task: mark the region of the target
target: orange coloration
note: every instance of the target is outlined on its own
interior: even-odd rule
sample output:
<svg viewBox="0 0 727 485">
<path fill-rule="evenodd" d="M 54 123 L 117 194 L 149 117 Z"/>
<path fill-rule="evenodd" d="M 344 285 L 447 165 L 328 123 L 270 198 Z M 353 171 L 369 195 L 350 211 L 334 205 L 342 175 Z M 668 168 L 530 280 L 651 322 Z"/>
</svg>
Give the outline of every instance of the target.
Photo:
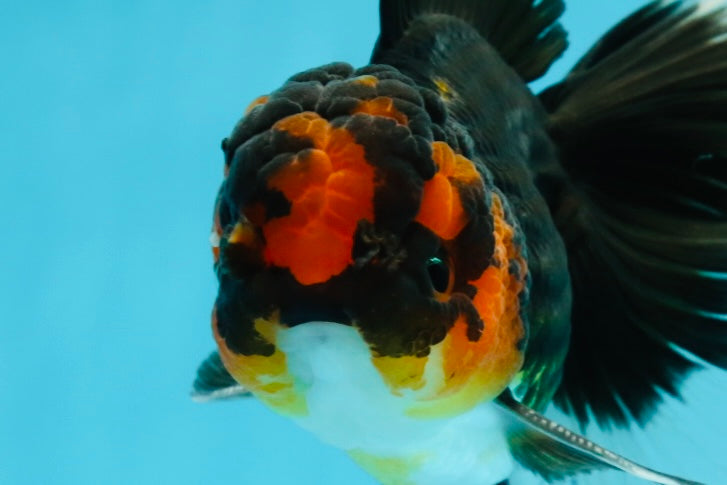
<svg viewBox="0 0 727 485">
<path fill-rule="evenodd" d="M 378 80 L 379 79 L 374 76 L 370 75 L 365 75 L 352 79 L 352 82 L 365 85 L 370 87 L 374 87 L 378 84 Z"/>
<path fill-rule="evenodd" d="M 261 203 L 255 203 L 244 207 L 243 212 L 245 218 L 258 227 L 263 225 L 266 218 L 266 210 L 265 206 Z"/>
<path fill-rule="evenodd" d="M 274 124 L 273 128 L 278 130 L 287 132 L 294 137 L 305 138 L 309 138 L 315 142 L 325 141 L 330 131 L 329 122 L 314 112 L 304 112 L 298 114 L 289 116 L 280 120 Z M 319 143 L 315 143 L 318 149 Z"/>
<path fill-rule="evenodd" d="M 352 112 L 351 114 L 361 113 L 394 119 L 399 125 L 405 125 L 409 122 L 407 116 L 395 108 L 393 99 L 389 97 L 378 97 L 373 99 L 360 101 L 356 108 Z"/>
<path fill-rule="evenodd" d="M 524 336 L 524 327 L 520 315 L 519 296 L 525 286 L 526 263 L 518 248 L 513 241 L 514 230 L 505 219 L 501 199 L 494 193 L 491 211 L 494 222 L 495 249 L 493 257 L 496 263 L 488 267 L 478 279 L 468 282 L 478 289 L 473 303 L 484 323 L 484 329 L 477 340 L 471 341 L 467 335 L 467 322 L 461 317 L 457 320 L 442 343 L 432 348 L 432 353 L 441 351 L 444 382 L 437 395 L 438 399 L 418 404 L 409 409 L 412 416 L 439 416 L 463 411 L 484 400 L 494 398 L 509 384 L 522 365 L 523 357 L 518 345 Z M 519 275 L 510 274 L 509 268 L 512 261 L 520 265 L 521 270 Z"/>
<path fill-rule="evenodd" d="M 482 332 L 478 340 L 474 342 L 470 341 L 467 335 L 468 324 L 461 316 L 450 330 L 444 344 L 444 353 L 445 359 L 443 364 L 444 376 L 448 392 L 459 390 L 478 368 L 487 354 L 492 344 L 493 338 L 493 332 Z"/>
<path fill-rule="evenodd" d="M 466 335 L 466 326 L 464 322 L 457 322 L 445 340 L 444 365 L 445 375 L 453 387 L 457 387 L 475 371 L 485 372 L 491 387 L 503 388 L 519 369 L 522 357 L 516 347 L 524 335 L 524 329 L 520 316 L 519 295 L 524 288 L 525 270 L 525 262 L 517 247 L 513 244 L 513 229 L 505 219 L 502 204 L 498 195 L 493 194 L 491 211 L 495 228 L 494 234 L 495 238 L 494 260 L 498 263 L 488 267 L 477 280 L 469 282 L 478 290 L 473 302 L 486 327 L 476 342 L 470 342 Z M 519 276 L 511 275 L 509 269 L 511 260 L 517 260 L 523 270 Z"/>
<path fill-rule="evenodd" d="M 269 178 L 268 186 L 281 192 L 291 203 L 290 215 L 273 219 L 262 226 L 266 242 L 265 258 L 271 264 L 288 268 L 300 283 L 306 285 L 321 283 L 342 272 L 352 261 L 353 238 L 358 222 L 363 219 L 373 221 L 374 168 L 366 161 L 363 147 L 355 142 L 353 137 L 345 128 L 332 128 L 326 120 L 311 111 L 283 118 L 274 125 L 274 129 L 285 131 L 296 137 L 308 138 L 314 143 L 314 149 L 302 151 Z"/>
<path fill-rule="evenodd" d="M 228 239 L 231 244 L 240 244 L 254 248 L 258 248 L 262 245 L 254 226 L 248 220 L 242 220 L 236 224 Z"/>
<path fill-rule="evenodd" d="M 332 171 L 331 161 L 326 153 L 320 150 L 310 150 L 296 156 L 293 161 L 276 172 L 268 181 L 268 186 L 280 190 L 286 197 L 289 201 L 296 201 L 303 197 L 307 191 L 314 187 L 324 187 L 327 179 Z"/>
<path fill-rule="evenodd" d="M 223 338 L 219 335 L 217 324 L 216 309 L 213 309 L 212 320 L 213 334 L 219 349 L 220 356 L 226 368 L 235 379 L 239 383 L 268 405 L 280 413 L 289 416 L 301 416 L 307 414 L 307 408 L 304 396 L 295 391 L 293 377 L 288 373 L 286 355 L 276 348 L 275 352 L 270 356 L 237 354 L 228 348 Z M 254 325 L 257 332 L 270 343 L 275 344 L 277 330 L 280 328 L 277 315 L 273 315 L 271 320 L 260 318 L 256 319 Z"/>
<path fill-rule="evenodd" d="M 248 106 L 245 111 L 245 115 L 249 114 L 255 107 L 264 104 L 268 101 L 269 97 L 268 95 L 262 95 L 253 100 Z"/>
<path fill-rule="evenodd" d="M 378 356 L 372 358 L 372 362 L 394 394 L 401 395 L 401 389 L 407 389 L 416 390 L 420 389 L 424 386 L 425 382 L 423 378 L 426 365 L 428 361 L 428 357 L 422 357 L 408 356 L 398 357 Z"/>
<path fill-rule="evenodd" d="M 458 188 L 454 183 L 468 185 L 483 183 L 472 161 L 456 153 L 445 142 L 433 142 L 432 147 L 432 157 L 438 169 L 434 177 L 425 183 L 419 211 L 415 220 L 429 229 L 444 240 L 453 240 L 467 224 L 468 220 L 462 204 Z"/>
</svg>

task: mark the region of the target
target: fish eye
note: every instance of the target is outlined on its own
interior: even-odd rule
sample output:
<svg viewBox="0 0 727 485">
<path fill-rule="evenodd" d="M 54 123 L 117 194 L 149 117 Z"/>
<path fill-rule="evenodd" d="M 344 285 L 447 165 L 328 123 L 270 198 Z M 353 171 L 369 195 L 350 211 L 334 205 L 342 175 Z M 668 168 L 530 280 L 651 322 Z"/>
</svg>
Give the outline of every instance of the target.
<svg viewBox="0 0 727 485">
<path fill-rule="evenodd" d="M 450 281 L 450 269 L 446 260 L 442 257 L 437 256 L 430 258 L 427 262 L 427 270 L 434 290 L 440 293 L 445 293 L 449 289 Z"/>
</svg>

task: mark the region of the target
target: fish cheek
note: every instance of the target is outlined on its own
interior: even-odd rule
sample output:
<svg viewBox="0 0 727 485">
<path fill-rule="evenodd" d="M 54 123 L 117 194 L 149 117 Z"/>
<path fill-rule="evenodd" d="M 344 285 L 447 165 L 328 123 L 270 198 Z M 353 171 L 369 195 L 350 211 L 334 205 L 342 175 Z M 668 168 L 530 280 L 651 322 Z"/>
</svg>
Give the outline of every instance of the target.
<svg viewBox="0 0 727 485">
<path fill-rule="evenodd" d="M 517 229 L 515 223 L 507 218 L 503 198 L 494 190 L 490 197 L 489 218 L 479 219 L 484 227 L 478 230 L 473 227 L 470 238 L 489 232 L 495 238 L 488 264 L 480 270 L 480 275 L 468 274 L 467 286 L 475 290 L 471 303 L 484 324 L 479 330 L 467 322 L 457 321 L 443 343 L 444 374 L 452 387 L 461 388 L 464 393 L 473 392 L 484 398 L 492 398 L 501 392 L 511 381 L 523 363 L 522 341 L 526 333 L 526 327 L 521 306 L 521 296 L 526 290 L 527 263 L 515 238 Z M 472 239 L 463 237 L 454 242 L 459 244 L 455 252 L 462 255 L 472 244 Z"/>
<path fill-rule="evenodd" d="M 424 184 L 418 213 L 415 218 L 416 223 L 430 231 L 438 237 L 446 259 L 451 266 L 453 277 L 450 294 L 462 293 L 473 298 L 474 293 L 470 282 L 478 277 L 490 263 L 494 248 L 493 223 L 492 216 L 487 206 L 488 197 L 483 180 L 472 161 L 457 153 L 445 142 L 433 142 L 431 146 L 433 159 L 437 169 L 436 174 Z"/>
<path fill-rule="evenodd" d="M 525 286 L 524 272 L 511 273 L 512 261 L 516 261 L 515 268 L 525 267 L 525 261 L 514 241 L 515 228 L 506 217 L 502 199 L 494 188 L 488 187 L 472 161 L 457 153 L 446 143 L 434 142 L 432 146 L 433 159 L 437 167 L 437 174 L 424 184 L 420 209 L 414 221 L 440 238 L 443 256 L 449 260 L 454 274 L 450 290 L 437 296 L 441 302 L 455 307 L 455 319 L 451 324 L 444 339 L 429 350 L 440 356 L 441 378 L 436 396 L 429 396 L 440 403 L 420 404 L 411 412 L 433 415 L 438 415 L 448 409 L 465 409 L 484 399 L 493 398 L 508 384 L 522 364 L 520 343 L 524 334 L 524 325 L 520 315 L 520 296 Z"/>
<path fill-rule="evenodd" d="M 289 416 L 301 416 L 307 414 L 307 404 L 304 396 L 295 389 L 295 380 L 288 370 L 286 355 L 276 347 L 277 333 L 281 327 L 279 320 L 279 312 L 274 312 L 267 318 L 261 317 L 255 318 L 250 325 L 230 325 L 225 320 L 229 316 L 217 306 L 213 309 L 212 320 L 213 335 L 218 345 L 220 357 L 226 369 L 242 386 L 249 390 L 258 398 L 281 414 Z M 232 340 L 221 335 L 225 328 L 229 331 L 230 327 L 250 329 L 252 341 L 248 341 L 248 345 L 261 344 L 259 350 L 251 354 L 237 352 L 230 344 Z"/>
</svg>

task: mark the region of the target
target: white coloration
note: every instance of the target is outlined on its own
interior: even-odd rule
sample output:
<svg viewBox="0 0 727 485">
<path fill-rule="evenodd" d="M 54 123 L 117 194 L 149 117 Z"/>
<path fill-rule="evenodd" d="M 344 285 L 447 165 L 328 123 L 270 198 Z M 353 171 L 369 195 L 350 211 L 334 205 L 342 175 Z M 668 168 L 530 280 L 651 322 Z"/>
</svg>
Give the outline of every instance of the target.
<svg viewBox="0 0 727 485">
<path fill-rule="evenodd" d="M 713 11 L 719 8 L 724 8 L 725 4 L 724 0 L 702 0 L 698 2 L 698 5 L 694 15 L 707 15 L 713 13 Z"/>
<path fill-rule="evenodd" d="M 692 16 L 688 17 L 684 22 L 699 20 L 699 17 L 705 16 L 711 16 L 712 22 L 717 22 L 720 28 L 727 28 L 727 2 L 724 0 L 702 0 L 697 3 L 697 8 Z M 703 47 L 727 43 L 727 33 L 723 32 L 715 35 L 706 42 Z"/>
<path fill-rule="evenodd" d="M 213 248 L 219 248 L 220 243 L 221 239 L 217 232 L 213 230 L 210 235 L 209 240 L 210 243 Z"/>
<path fill-rule="evenodd" d="M 459 416 L 443 419 L 408 418 L 405 411 L 411 403 L 411 397 L 393 395 L 372 362 L 369 347 L 355 328 L 331 322 L 310 322 L 277 332 L 277 346 L 286 354 L 289 373 L 294 377 L 297 390 L 305 395 L 308 409 L 308 416 L 295 419 L 298 424 L 316 435 L 325 442 L 348 451 L 358 451 L 384 458 L 423 457 L 421 466 L 410 475 L 411 482 L 420 485 L 484 485 L 497 483 L 507 478 L 513 470 L 513 462 L 503 432 L 500 411 L 493 403 L 485 403 Z"/>
<path fill-rule="evenodd" d="M 250 395 L 250 392 L 244 387 L 240 385 L 231 386 L 219 389 L 209 392 L 204 392 L 192 391 L 191 396 L 192 400 L 200 403 L 241 397 Z"/>
</svg>

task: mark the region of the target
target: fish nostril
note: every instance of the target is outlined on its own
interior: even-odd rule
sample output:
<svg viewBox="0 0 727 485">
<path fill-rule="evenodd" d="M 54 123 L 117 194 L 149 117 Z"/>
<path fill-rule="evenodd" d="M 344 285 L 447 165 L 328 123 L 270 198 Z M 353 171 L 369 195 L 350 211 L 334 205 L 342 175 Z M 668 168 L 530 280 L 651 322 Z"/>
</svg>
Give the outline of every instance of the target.
<svg viewBox="0 0 727 485">
<path fill-rule="evenodd" d="M 406 259 L 406 251 L 401 245 L 401 240 L 396 234 L 378 229 L 371 222 L 362 219 L 358 224 L 355 236 L 354 245 L 352 251 L 352 255 L 354 259 L 355 267 L 359 268 L 363 267 L 372 262 L 380 266 L 386 267 L 390 269 L 395 269 L 400 263 Z"/>
</svg>

